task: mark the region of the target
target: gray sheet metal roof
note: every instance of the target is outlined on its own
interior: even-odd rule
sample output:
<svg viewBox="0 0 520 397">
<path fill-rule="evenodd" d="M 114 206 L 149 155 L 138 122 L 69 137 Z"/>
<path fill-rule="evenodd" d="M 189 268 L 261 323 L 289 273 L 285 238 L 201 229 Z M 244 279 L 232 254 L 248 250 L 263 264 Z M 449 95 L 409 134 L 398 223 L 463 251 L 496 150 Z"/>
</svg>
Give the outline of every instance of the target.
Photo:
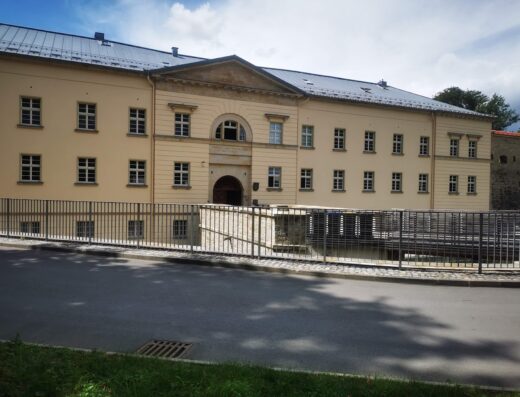
<svg viewBox="0 0 520 397">
<path fill-rule="evenodd" d="M 0 24 L 0 53 L 6 53 L 102 66 L 121 70 L 145 71 L 198 62 L 206 58 L 181 55 L 174 57 L 171 53 L 107 40 L 103 41 L 81 36 L 46 31 L 4 24 Z M 393 106 L 422 110 L 453 113 L 471 116 L 487 116 L 482 114 L 454 106 L 389 86 L 383 87 L 376 83 L 365 82 L 282 69 L 262 68 L 267 72 L 312 96 L 338 100 Z"/>
</svg>

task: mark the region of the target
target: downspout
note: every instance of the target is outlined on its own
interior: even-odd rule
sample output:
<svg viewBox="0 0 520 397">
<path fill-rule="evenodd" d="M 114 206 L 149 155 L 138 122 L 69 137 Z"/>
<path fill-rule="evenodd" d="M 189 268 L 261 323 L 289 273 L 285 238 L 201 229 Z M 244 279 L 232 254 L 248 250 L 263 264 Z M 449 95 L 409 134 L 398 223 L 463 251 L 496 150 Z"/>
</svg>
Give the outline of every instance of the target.
<svg viewBox="0 0 520 397">
<path fill-rule="evenodd" d="M 297 131 L 296 139 L 297 137 L 296 145 L 297 143 L 296 156 L 296 176 L 295 203 L 296 205 L 301 204 L 298 202 L 299 194 L 299 188 L 300 184 L 299 177 L 300 179 L 299 156 L 301 144 L 300 113 L 300 107 L 304 104 L 308 102 L 310 98 L 307 97 L 302 100 L 296 100 L 297 108 L 297 114 L 296 127 Z M 312 138 L 315 139 L 315 137 Z"/>
<path fill-rule="evenodd" d="M 430 205 L 430 209 L 434 210 L 435 188 L 435 169 L 436 147 L 436 116 L 435 112 L 431 112 L 432 126 L 432 139 L 431 162 L 431 184 Z"/>
<path fill-rule="evenodd" d="M 152 205 L 152 209 L 155 199 L 155 107 L 156 89 L 154 81 L 150 78 L 150 73 L 147 73 L 147 80 L 152 88 L 151 113 L 151 135 L 150 160 L 151 164 L 150 169 L 150 201 Z"/>
</svg>

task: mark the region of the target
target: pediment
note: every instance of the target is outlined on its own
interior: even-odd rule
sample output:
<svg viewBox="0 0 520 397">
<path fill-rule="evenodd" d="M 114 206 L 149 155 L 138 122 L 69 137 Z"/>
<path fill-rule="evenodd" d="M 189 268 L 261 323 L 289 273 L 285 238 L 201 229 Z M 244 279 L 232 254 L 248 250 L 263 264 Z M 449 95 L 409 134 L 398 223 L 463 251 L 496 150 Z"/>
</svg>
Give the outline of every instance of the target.
<svg viewBox="0 0 520 397">
<path fill-rule="evenodd" d="M 188 82 L 215 85 L 240 89 L 248 89 L 283 94 L 301 94 L 296 88 L 272 75 L 265 71 L 235 57 L 230 59 L 206 61 L 199 62 L 178 67 L 168 68 L 161 70 L 156 73 L 164 78 L 171 78 Z"/>
</svg>

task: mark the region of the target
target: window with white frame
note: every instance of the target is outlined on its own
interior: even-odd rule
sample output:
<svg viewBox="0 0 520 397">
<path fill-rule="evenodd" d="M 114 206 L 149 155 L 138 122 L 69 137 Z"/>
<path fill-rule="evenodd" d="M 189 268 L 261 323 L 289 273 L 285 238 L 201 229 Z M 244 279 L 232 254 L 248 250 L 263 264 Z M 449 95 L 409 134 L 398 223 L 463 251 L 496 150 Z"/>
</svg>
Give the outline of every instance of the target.
<svg viewBox="0 0 520 397">
<path fill-rule="evenodd" d="M 96 183 L 96 158 L 78 158 L 77 177 L 77 183 Z"/>
<path fill-rule="evenodd" d="M 456 175 L 450 175 L 449 178 L 449 193 L 453 194 L 458 193 L 458 176 Z"/>
<path fill-rule="evenodd" d="M 21 97 L 21 104 L 20 122 L 22 125 L 35 126 L 41 126 L 41 98 Z"/>
<path fill-rule="evenodd" d="M 78 103 L 78 129 L 85 130 L 96 130 L 96 104 L 82 103 Z"/>
<path fill-rule="evenodd" d="M 336 191 L 344 191 L 345 189 L 345 171 L 343 170 L 334 170 L 333 173 L 333 190 Z"/>
<path fill-rule="evenodd" d="M 175 125 L 174 132 L 175 136 L 188 137 L 190 136 L 190 114 L 188 113 L 175 113 Z"/>
<path fill-rule="evenodd" d="M 130 108 L 129 113 L 129 134 L 142 135 L 146 135 L 146 113 L 145 109 Z"/>
<path fill-rule="evenodd" d="M 94 237 L 94 221 L 77 221 L 76 224 L 76 237 L 85 238 L 90 238 Z"/>
<path fill-rule="evenodd" d="M 346 132 L 345 129 L 340 128 L 336 128 L 334 131 L 334 144 L 333 148 L 336 150 L 344 150 L 345 148 L 345 136 Z"/>
<path fill-rule="evenodd" d="M 145 185 L 146 181 L 146 161 L 140 160 L 129 160 L 129 185 Z"/>
<path fill-rule="evenodd" d="M 276 189 L 281 188 L 281 167 L 269 167 L 268 170 L 268 188 L 272 188 Z"/>
<path fill-rule="evenodd" d="M 421 193 L 427 193 L 428 191 L 429 184 L 428 181 L 429 177 L 428 174 L 422 173 L 420 173 L 418 179 L 418 192 Z"/>
<path fill-rule="evenodd" d="M 470 194 L 475 194 L 476 192 L 476 176 L 468 176 L 467 183 L 467 193 Z"/>
<path fill-rule="evenodd" d="M 283 134 L 283 124 L 279 122 L 270 122 L 269 135 L 269 143 L 272 144 L 282 144 Z"/>
<path fill-rule="evenodd" d="M 301 142 L 301 146 L 307 148 L 312 148 L 314 143 L 313 141 L 314 131 L 314 127 L 309 125 L 303 125 L 302 128 Z"/>
<path fill-rule="evenodd" d="M 476 158 L 477 156 L 477 141 L 475 140 L 470 140 L 468 143 L 468 157 L 471 158 Z"/>
<path fill-rule="evenodd" d="M 392 173 L 391 190 L 393 192 L 401 192 L 402 190 L 402 173 L 398 172 L 394 172 Z"/>
<path fill-rule="evenodd" d="M 40 222 L 36 221 L 24 221 L 20 222 L 20 232 L 22 233 L 39 234 L 40 232 Z"/>
<path fill-rule="evenodd" d="M 131 239 L 143 239 L 144 237 L 144 221 L 142 220 L 129 220 L 128 223 L 128 238 Z"/>
<path fill-rule="evenodd" d="M 41 155 L 21 155 L 21 181 L 26 182 L 41 182 Z"/>
<path fill-rule="evenodd" d="M 375 152 L 375 132 L 373 131 L 365 131 L 364 144 L 364 151 L 367 152 Z"/>
<path fill-rule="evenodd" d="M 172 230 L 172 237 L 175 239 L 186 239 L 188 234 L 188 224 L 187 220 L 175 220 L 173 221 Z"/>
<path fill-rule="evenodd" d="M 363 191 L 368 192 L 373 192 L 374 190 L 374 172 L 372 171 L 364 171 L 363 178 Z"/>
<path fill-rule="evenodd" d="M 394 134 L 393 137 L 393 143 L 392 150 L 392 154 L 402 154 L 403 152 L 403 135 L 401 134 Z"/>
<path fill-rule="evenodd" d="M 428 156 L 429 154 L 429 137 L 425 136 L 421 136 L 420 138 L 419 153 L 420 156 Z"/>
<path fill-rule="evenodd" d="M 175 162 L 174 165 L 174 177 L 173 186 L 177 186 L 184 187 L 189 186 L 189 163 L 185 162 Z"/>
<path fill-rule="evenodd" d="M 452 139 L 454 138 L 450 139 L 450 156 L 453 157 L 458 157 L 459 155 L 459 147 L 460 141 L 458 138 Z"/>
<path fill-rule="evenodd" d="M 244 126 L 238 122 L 234 120 L 227 120 L 217 125 L 215 132 L 215 138 L 219 139 L 239 141 L 246 141 L 246 130 Z"/>
<path fill-rule="evenodd" d="M 301 169 L 300 184 L 300 189 L 303 190 L 311 190 L 313 187 L 313 179 L 312 181 L 313 174 L 313 170 L 311 169 Z"/>
</svg>

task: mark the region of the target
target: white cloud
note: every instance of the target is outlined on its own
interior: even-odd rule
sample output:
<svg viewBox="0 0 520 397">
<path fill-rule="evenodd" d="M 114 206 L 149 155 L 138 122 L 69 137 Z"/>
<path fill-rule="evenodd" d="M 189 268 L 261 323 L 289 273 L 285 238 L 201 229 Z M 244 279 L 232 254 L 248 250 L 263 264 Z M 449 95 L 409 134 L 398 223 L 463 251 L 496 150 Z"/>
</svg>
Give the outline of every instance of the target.
<svg viewBox="0 0 520 397">
<path fill-rule="evenodd" d="M 88 9 L 79 11 L 88 16 L 89 35 L 102 22 L 115 34 L 117 40 L 165 50 L 177 45 L 182 53 L 210 58 L 225 55 L 236 54 L 257 65 L 300 70 L 374 82 L 384 77 L 391 85 L 429 96 L 451 85 L 481 90 L 489 94 L 496 92 L 505 96 L 511 103 L 520 103 L 520 1 L 448 0 L 343 1 L 267 0 L 227 0 L 190 6 L 185 3 L 166 0 L 120 0 L 112 7 L 99 11 Z"/>
</svg>

